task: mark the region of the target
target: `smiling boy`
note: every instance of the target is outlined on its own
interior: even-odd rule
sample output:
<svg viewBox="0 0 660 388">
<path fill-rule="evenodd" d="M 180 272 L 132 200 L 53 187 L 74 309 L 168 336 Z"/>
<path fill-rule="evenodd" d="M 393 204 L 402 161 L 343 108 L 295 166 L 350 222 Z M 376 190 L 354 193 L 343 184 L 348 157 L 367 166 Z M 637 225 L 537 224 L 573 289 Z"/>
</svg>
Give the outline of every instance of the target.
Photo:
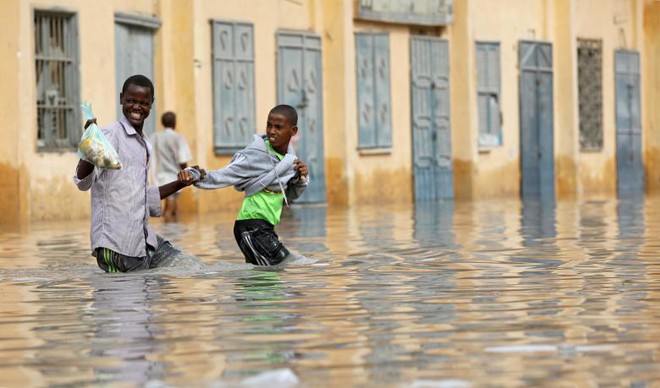
<svg viewBox="0 0 660 388">
<path fill-rule="evenodd" d="M 191 184 L 192 180 L 179 179 L 159 187 L 148 185 L 148 172 L 152 149 L 147 135 L 143 133 L 143 125 L 150 112 L 154 99 L 154 88 L 152 83 L 146 76 L 134 75 L 125 80 L 120 96 L 123 115 L 117 122 L 101 129 L 108 140 L 118 153 L 123 165 L 122 170 L 103 170 L 84 160 L 79 160 L 74 181 L 81 191 L 91 190 L 92 219 L 90 236 L 91 240 L 92 255 L 96 257 L 98 266 L 106 272 L 125 272 L 156 267 L 163 259 L 178 252 L 169 242 L 156 235 L 148 223 L 149 216 L 161 216 L 161 199 Z M 85 128 L 91 123 L 95 119 L 87 122 Z"/>
<path fill-rule="evenodd" d="M 230 164 L 221 169 L 208 172 L 204 178 L 194 183 L 196 187 L 203 189 L 213 189 L 234 186 L 236 190 L 245 192 L 245 197 L 234 225 L 234 236 L 247 262 L 258 266 L 269 266 L 278 264 L 288 256 L 289 252 L 279 240 L 274 228 L 280 221 L 283 204 L 300 196 L 308 185 L 308 166 L 296 157 L 293 147 L 289 144 L 291 139 L 298 131 L 296 110 L 288 105 L 278 105 L 269 112 L 265 136 L 254 135 L 253 141 L 246 147 L 235 154 Z M 181 179 L 192 180 L 192 172 L 183 170 L 179 175 Z"/>
</svg>

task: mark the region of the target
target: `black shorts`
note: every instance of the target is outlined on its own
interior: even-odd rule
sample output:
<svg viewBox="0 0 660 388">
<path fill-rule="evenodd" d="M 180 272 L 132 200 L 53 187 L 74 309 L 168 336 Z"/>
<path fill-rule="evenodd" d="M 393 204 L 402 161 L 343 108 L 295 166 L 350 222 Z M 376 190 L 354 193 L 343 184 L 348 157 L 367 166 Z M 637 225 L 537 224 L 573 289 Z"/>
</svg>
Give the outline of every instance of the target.
<svg viewBox="0 0 660 388">
<path fill-rule="evenodd" d="M 264 220 L 254 220 L 236 220 L 234 227 L 234 235 L 239 247 L 244 255 L 247 263 L 259 266 L 270 266 L 280 264 L 290 253 L 279 240 L 278 235 L 275 233 L 273 225 Z"/>
<path fill-rule="evenodd" d="M 147 256 L 143 257 L 132 257 L 123 255 L 109 249 L 101 247 L 94 250 L 92 254 L 97 260 L 97 265 L 103 270 L 110 273 L 121 272 L 130 272 L 139 270 L 152 269 L 158 267 L 163 260 L 180 251 L 175 248 L 166 240 L 157 235 L 158 248 L 154 249 L 148 245 L 147 250 Z"/>
</svg>

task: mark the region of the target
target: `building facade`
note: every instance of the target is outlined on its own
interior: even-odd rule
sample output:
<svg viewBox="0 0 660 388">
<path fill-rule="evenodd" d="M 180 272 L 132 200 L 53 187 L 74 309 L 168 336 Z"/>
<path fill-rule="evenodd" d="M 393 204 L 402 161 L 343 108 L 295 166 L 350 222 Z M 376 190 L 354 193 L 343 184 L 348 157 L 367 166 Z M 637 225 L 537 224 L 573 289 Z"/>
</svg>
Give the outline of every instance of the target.
<svg viewBox="0 0 660 388">
<path fill-rule="evenodd" d="M 156 87 L 156 102 L 146 126 L 147 134 L 161 129 L 158 116 L 169 109 L 178 113 L 178 129 L 191 145 L 195 163 L 212 170 L 224 166 L 257 130 L 262 132 L 269 109 L 280 102 L 294 105 L 300 113 L 300 135 L 295 144 L 300 157 L 310 165 L 312 185 L 300 202 L 345 206 L 382 202 L 492 198 L 502 196 L 613 196 L 659 189 L 659 178 L 660 114 L 652 107 L 660 90 L 660 0 L 231 0 L 109 0 L 98 2 L 79 0 L 8 0 L 0 3 L 2 99 L 4 141 L 0 145 L 0 220 L 4 224 L 89 217 L 88 193 L 79 192 L 71 180 L 76 163 L 75 148 L 81 132 L 79 103 L 90 101 L 101 124 L 115 121 L 119 112 L 119 92 L 124 78 L 137 72 L 152 77 Z M 186 188 L 181 203 L 186 213 L 210 212 L 238 208 L 242 195 L 230 189 L 207 192 Z"/>
</svg>

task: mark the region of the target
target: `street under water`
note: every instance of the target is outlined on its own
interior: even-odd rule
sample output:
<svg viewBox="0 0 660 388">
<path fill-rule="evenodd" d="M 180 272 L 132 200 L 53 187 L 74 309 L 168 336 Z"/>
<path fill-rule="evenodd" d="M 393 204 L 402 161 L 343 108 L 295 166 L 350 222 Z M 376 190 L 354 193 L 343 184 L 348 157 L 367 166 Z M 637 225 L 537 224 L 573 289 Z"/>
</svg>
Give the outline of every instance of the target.
<svg viewBox="0 0 660 388">
<path fill-rule="evenodd" d="M 253 386 L 471 387 L 486 386 L 658 386 L 660 375 L 660 198 L 650 197 L 624 200 L 544 201 L 501 200 L 344 208 L 293 205 L 276 229 L 285 244 L 297 256 L 284 267 L 267 269 L 246 265 L 232 237 L 233 213 L 186 218 L 179 224 L 153 223 L 155 230 L 191 256 L 183 257 L 175 267 L 130 274 L 104 274 L 89 254 L 88 221 L 37 223 L 0 233 L 0 386 L 197 386 L 220 387 Z"/>
</svg>

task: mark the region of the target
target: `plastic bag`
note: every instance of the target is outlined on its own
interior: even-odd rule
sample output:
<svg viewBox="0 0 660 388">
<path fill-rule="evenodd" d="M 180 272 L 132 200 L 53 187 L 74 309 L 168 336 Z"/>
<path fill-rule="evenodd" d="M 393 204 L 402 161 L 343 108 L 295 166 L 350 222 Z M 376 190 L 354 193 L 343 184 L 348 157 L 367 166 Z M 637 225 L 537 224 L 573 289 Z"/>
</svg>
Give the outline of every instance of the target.
<svg viewBox="0 0 660 388">
<path fill-rule="evenodd" d="M 102 169 L 121 169 L 122 165 L 117 152 L 107 139 L 103 133 L 97 125 L 92 122 L 84 132 L 78 147 L 77 154 L 78 157 L 89 162 Z M 90 103 L 85 103 L 81 105 L 84 118 L 86 121 L 94 118 Z"/>
</svg>

